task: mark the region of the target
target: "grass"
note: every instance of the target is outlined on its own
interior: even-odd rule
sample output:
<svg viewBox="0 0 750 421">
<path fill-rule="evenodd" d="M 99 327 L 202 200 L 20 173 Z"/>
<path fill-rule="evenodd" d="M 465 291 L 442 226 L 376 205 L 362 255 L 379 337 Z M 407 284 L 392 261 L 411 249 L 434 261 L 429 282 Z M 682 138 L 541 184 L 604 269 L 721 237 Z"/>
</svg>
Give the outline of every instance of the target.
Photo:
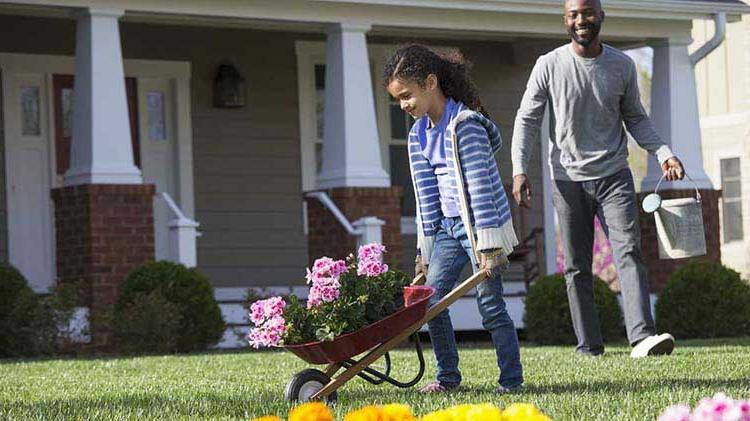
<svg viewBox="0 0 750 421">
<path fill-rule="evenodd" d="M 417 415 L 459 403 L 491 402 L 501 406 L 523 401 L 533 403 L 554 419 L 593 420 L 653 420 L 670 404 L 684 402 L 693 405 L 701 398 L 722 391 L 736 398 L 750 398 L 750 338 L 701 341 L 680 341 L 673 356 L 635 360 L 628 358 L 629 349 L 623 345 L 608 347 L 605 356 L 596 358 L 575 356 L 571 347 L 521 347 L 527 385 L 521 394 L 499 397 L 492 394 L 497 373 L 493 351 L 485 345 L 461 346 L 461 364 L 464 380 L 462 391 L 440 396 L 424 396 L 411 389 L 399 389 L 389 385 L 374 386 L 356 378 L 339 390 L 339 401 L 333 408 L 339 419 L 348 411 L 369 404 L 397 402 L 409 403 Z M 244 352 L 125 358 L 26 360 L 0 360 L 0 419 L 156 419 L 179 418 L 246 419 L 269 414 L 285 416 L 289 407 L 283 397 L 285 385 L 294 373 L 309 367 L 289 352 Z M 393 375 L 405 381 L 416 372 L 416 358 L 411 350 L 397 350 L 393 357 Z M 430 379 L 435 368 L 429 351 L 427 373 L 422 383 Z"/>
</svg>

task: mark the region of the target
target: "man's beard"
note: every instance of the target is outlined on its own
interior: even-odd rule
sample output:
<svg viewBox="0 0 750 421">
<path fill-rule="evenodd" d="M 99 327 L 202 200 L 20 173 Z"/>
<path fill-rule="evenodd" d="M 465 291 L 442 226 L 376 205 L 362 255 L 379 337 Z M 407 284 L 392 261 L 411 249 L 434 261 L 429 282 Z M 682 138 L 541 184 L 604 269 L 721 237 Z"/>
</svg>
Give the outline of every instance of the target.
<svg viewBox="0 0 750 421">
<path fill-rule="evenodd" d="M 590 33 L 588 38 L 582 38 L 577 34 L 575 26 L 572 28 L 568 28 L 568 32 L 571 38 L 578 44 L 584 47 L 588 47 L 592 43 L 594 39 L 596 39 L 600 32 L 601 26 L 600 24 L 592 24 L 587 26 L 588 30 L 589 28 Z"/>
</svg>

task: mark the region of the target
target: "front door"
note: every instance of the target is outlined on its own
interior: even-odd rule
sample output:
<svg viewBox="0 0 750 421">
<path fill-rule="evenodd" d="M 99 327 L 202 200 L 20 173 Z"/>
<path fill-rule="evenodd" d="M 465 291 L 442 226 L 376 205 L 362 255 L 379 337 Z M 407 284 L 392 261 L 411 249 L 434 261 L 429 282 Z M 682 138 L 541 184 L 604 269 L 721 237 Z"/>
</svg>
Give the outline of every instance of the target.
<svg viewBox="0 0 750 421">
<path fill-rule="evenodd" d="M 8 259 L 27 279 L 31 287 L 38 292 L 46 292 L 54 283 L 56 270 L 55 266 L 53 237 L 53 206 L 50 195 L 51 177 L 51 166 L 49 148 L 48 81 L 44 73 L 22 73 L 3 66 L 2 79 L 2 89 L 6 159 L 6 179 L 8 238 Z"/>
</svg>

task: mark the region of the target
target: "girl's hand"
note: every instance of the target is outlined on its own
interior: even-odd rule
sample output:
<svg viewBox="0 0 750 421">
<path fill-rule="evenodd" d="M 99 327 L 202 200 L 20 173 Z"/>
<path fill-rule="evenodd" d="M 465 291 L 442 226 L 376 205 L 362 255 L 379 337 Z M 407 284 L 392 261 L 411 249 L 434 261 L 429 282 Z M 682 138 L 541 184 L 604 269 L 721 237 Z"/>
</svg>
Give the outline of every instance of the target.
<svg viewBox="0 0 750 421">
<path fill-rule="evenodd" d="M 480 270 L 485 272 L 489 278 L 494 278 L 498 276 L 506 269 L 509 264 L 509 261 L 507 255 L 502 248 L 497 249 L 485 250 L 479 252 L 480 256 Z"/>
<path fill-rule="evenodd" d="M 415 277 L 419 276 L 421 274 L 427 275 L 428 268 L 426 264 L 423 263 L 423 260 L 421 255 L 417 255 L 415 261 Z"/>
</svg>

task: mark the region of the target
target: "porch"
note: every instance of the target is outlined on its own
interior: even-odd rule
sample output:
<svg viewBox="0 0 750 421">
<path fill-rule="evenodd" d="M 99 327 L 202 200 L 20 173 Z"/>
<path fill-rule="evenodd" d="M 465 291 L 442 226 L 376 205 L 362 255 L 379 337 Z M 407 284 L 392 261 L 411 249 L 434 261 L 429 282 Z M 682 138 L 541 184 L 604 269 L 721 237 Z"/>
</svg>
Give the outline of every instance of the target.
<svg viewBox="0 0 750 421">
<path fill-rule="evenodd" d="M 400 42 L 418 40 L 444 49 L 459 49 L 474 63 L 473 74 L 489 113 L 500 127 L 507 146 L 497 157 L 504 182 L 511 182 L 509 146 L 513 118 L 536 57 L 565 42 L 556 1 L 540 1 L 539 7 L 476 4 L 459 12 L 444 4 L 387 6 L 368 2 L 357 7 L 335 2 L 268 1 L 251 6 L 222 1 L 208 9 L 197 2 L 125 4 L 122 9 L 70 8 L 51 0 L 43 6 L 0 5 L 0 66 L 3 78 L 3 147 L 5 155 L 2 244 L 4 257 L 23 271 L 38 292 L 76 271 L 61 253 L 72 245 L 60 242 L 62 222 L 49 196 L 52 189 L 93 184 L 153 184 L 157 193 L 167 192 L 187 218 L 199 222 L 201 235 L 195 241 L 198 269 L 212 280 L 230 323 L 243 314 L 237 306 L 247 288 L 290 288 L 303 286 L 304 269 L 317 253 L 308 235 L 311 225 L 303 196 L 307 192 L 321 189 L 333 197 L 344 188 L 369 193 L 405 191 L 395 210 L 374 209 L 375 215 L 387 221 L 385 229 L 397 265 L 410 272 L 415 240 L 413 199 L 404 153 L 409 121 L 380 87 L 382 65 L 389 52 Z M 666 7 L 634 11 L 613 2 L 604 32 L 606 41 L 621 48 L 651 45 L 654 49 L 654 105 L 651 116 L 703 189 L 713 188 L 702 170 L 694 81 L 687 52 L 692 18 L 707 18 L 715 9 L 689 7 L 677 13 Z M 542 187 L 526 217 L 526 229 L 555 227 L 546 173 L 544 141 L 536 153 L 532 184 Z M 230 62 L 245 79 L 245 106 L 240 108 L 215 108 L 213 83 L 219 65 Z M 174 218 L 159 197 L 153 202 L 153 252 L 142 259 L 167 257 L 170 245 L 168 224 Z M 554 229 L 545 229 L 541 273 L 554 272 L 555 246 Z M 63 75 L 74 76 L 82 86 L 91 86 L 90 94 L 64 93 Z M 134 261 L 102 263 L 123 270 L 138 264 Z M 64 95 L 75 96 L 76 110 L 62 107 Z M 60 171 L 66 157 L 81 173 Z M 522 304 L 520 297 L 513 318 L 521 326 Z M 659 173 L 655 166 L 649 168 L 648 183 Z M 65 133 L 73 147 L 65 151 Z M 16 34 L 38 34 L 22 39 Z M 337 203 L 342 209 L 357 205 Z"/>
</svg>

